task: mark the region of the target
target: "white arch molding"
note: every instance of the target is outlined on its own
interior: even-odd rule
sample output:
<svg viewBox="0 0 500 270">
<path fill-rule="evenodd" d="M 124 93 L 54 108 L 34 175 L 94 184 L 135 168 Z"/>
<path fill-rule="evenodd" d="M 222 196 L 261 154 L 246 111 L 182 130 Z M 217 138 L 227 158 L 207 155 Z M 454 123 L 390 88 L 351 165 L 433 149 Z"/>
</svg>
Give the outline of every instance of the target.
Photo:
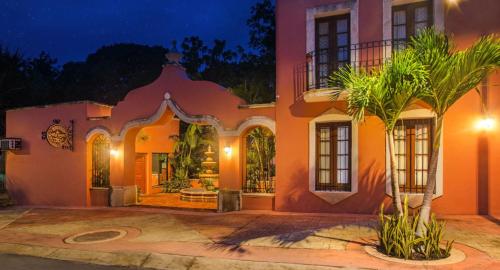
<svg viewBox="0 0 500 270">
<path fill-rule="evenodd" d="M 87 132 L 86 136 L 85 137 L 85 141 L 88 142 L 91 140 L 94 135 L 96 135 L 101 134 L 106 136 L 111 139 L 112 137 L 111 133 L 109 131 L 106 127 L 100 126 L 93 128 Z"/>
<path fill-rule="evenodd" d="M 148 126 L 157 121 L 163 116 L 167 109 L 171 110 L 173 114 L 183 121 L 189 123 L 208 125 L 212 125 L 218 132 L 219 136 L 224 137 L 240 136 L 247 128 L 254 126 L 263 126 L 269 128 L 275 135 L 276 125 L 274 120 L 265 116 L 253 116 L 246 119 L 238 125 L 237 129 L 225 129 L 219 120 L 215 117 L 211 115 L 191 115 L 183 111 L 171 97 L 170 92 L 165 92 L 164 99 L 156 112 L 148 118 L 144 118 L 132 120 L 126 123 L 117 135 L 111 135 L 107 128 L 99 127 L 94 128 L 89 131 L 86 136 L 86 140 L 92 137 L 93 134 L 100 133 L 107 134 L 114 142 L 122 141 L 127 133 L 131 128 Z"/>
</svg>

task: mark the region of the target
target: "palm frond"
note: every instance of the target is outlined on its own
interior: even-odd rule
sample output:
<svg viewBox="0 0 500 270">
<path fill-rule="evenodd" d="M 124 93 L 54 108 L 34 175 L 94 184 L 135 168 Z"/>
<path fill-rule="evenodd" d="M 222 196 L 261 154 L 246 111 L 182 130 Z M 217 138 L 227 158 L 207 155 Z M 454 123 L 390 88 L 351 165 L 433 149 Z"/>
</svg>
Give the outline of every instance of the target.
<svg viewBox="0 0 500 270">
<path fill-rule="evenodd" d="M 488 73 L 499 67 L 500 63 L 500 45 L 498 37 L 493 35 L 482 37 L 471 47 L 463 51 L 455 52 L 455 48 L 444 33 L 440 33 L 433 29 L 426 29 L 411 40 L 410 45 L 413 49 L 417 51 L 418 60 L 427 67 L 429 74 L 429 90 L 421 93 L 420 98 L 430 105 L 438 115 L 442 115 L 458 100 L 481 82 L 486 77 Z"/>
<path fill-rule="evenodd" d="M 423 92 L 427 83 L 427 79 L 428 73 L 424 66 L 418 61 L 414 49 L 408 49 L 396 53 L 388 60 L 380 70 L 357 70 L 352 67 L 342 68 L 331 76 L 330 82 L 337 82 L 337 86 L 341 86 L 341 90 L 337 90 L 337 95 L 341 91 L 347 91 L 348 113 L 357 121 L 361 121 L 367 112 L 376 116 L 384 122 L 388 130 L 392 130 L 402 111 L 408 107 L 410 103 L 414 101 L 418 93 Z"/>
</svg>

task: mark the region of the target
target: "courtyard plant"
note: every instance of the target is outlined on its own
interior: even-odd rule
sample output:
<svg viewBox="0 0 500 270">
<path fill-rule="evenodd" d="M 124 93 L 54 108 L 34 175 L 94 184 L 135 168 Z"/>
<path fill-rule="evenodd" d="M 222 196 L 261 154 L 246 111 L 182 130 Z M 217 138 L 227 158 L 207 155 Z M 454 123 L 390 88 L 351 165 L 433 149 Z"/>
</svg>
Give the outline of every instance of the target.
<svg viewBox="0 0 500 270">
<path fill-rule="evenodd" d="M 337 98 L 342 92 L 347 91 L 347 108 L 348 114 L 352 116 L 355 121 L 362 121 L 367 113 L 375 116 L 381 120 L 385 126 L 385 132 L 388 139 L 390 159 L 392 200 L 395 213 L 400 216 L 403 212 L 399 188 L 399 183 L 397 178 L 394 133 L 394 129 L 401 114 L 411 104 L 415 101 L 420 92 L 424 90 L 427 84 L 428 72 L 424 65 L 417 60 L 417 52 L 413 49 L 410 48 L 394 53 L 391 59 L 388 59 L 384 65 L 378 69 L 364 70 L 366 69 L 357 69 L 351 66 L 343 67 L 337 72 L 332 75 L 330 79 L 331 86 L 339 86 L 337 91 L 334 91 L 334 98 Z"/>
<path fill-rule="evenodd" d="M 187 126 L 175 143 L 173 157 L 171 163 L 173 170 L 173 175 L 165 185 L 165 191 L 169 193 L 179 192 L 183 188 L 191 187 L 190 178 L 195 177 L 201 170 L 201 163 L 204 157 L 204 153 L 208 145 L 216 145 L 216 133 L 214 128 L 210 126 L 203 126 L 195 124 L 188 124 Z"/>
<path fill-rule="evenodd" d="M 427 182 L 424 193 L 423 204 L 421 208 L 417 230 L 417 235 L 424 236 L 429 225 L 429 221 L 433 196 L 435 188 L 444 117 L 449 108 L 466 94 L 477 87 L 489 74 L 500 66 L 500 40 L 497 36 L 491 35 L 482 37 L 470 47 L 464 50 L 456 50 L 452 41 L 446 35 L 431 28 L 423 30 L 420 34 L 411 39 L 409 46 L 417 52 L 417 60 L 428 69 L 428 83 L 426 88 L 420 93 L 419 98 L 430 106 L 436 116 L 434 131 L 433 149 L 431 154 Z"/>
<path fill-rule="evenodd" d="M 445 221 L 437 221 L 434 215 L 431 216 L 430 222 L 425 224 L 427 231 L 421 236 L 417 235 L 416 230 L 419 218 L 418 214 L 412 217 L 408 212 L 408 198 L 405 196 L 402 215 L 384 215 L 384 204 L 381 205 L 379 215 L 379 224 L 377 233 L 379 242 L 379 251 L 387 255 L 399 258 L 417 260 L 425 260 L 440 259 L 449 257 L 453 245 L 453 241 L 448 241 L 445 245 L 443 240 L 445 225 Z"/>
<path fill-rule="evenodd" d="M 273 192 L 274 188 L 272 179 L 275 174 L 275 167 L 274 160 L 276 151 L 275 150 L 275 138 L 273 133 L 269 129 L 261 127 L 256 127 L 249 132 L 246 139 L 247 146 L 246 159 L 247 189 L 251 191 Z"/>
</svg>

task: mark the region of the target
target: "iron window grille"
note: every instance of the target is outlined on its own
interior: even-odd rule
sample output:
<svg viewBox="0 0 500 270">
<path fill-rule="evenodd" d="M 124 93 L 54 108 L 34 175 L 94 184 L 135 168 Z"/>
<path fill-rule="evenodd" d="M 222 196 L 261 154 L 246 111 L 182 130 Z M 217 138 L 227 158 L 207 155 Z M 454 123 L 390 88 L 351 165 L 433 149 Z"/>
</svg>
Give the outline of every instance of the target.
<svg viewBox="0 0 500 270">
<path fill-rule="evenodd" d="M 98 135 L 94 140 L 92 144 L 92 187 L 109 187 L 110 183 L 110 140 L 107 136 L 103 135 Z"/>
</svg>

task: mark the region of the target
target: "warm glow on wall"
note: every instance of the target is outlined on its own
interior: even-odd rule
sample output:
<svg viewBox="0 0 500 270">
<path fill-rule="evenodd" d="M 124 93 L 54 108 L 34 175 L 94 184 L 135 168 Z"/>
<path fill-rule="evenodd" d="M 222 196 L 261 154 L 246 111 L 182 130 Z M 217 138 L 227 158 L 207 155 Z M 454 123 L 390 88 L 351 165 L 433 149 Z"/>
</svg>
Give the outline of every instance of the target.
<svg viewBox="0 0 500 270">
<path fill-rule="evenodd" d="M 120 151 L 116 149 L 111 149 L 110 151 L 110 155 L 113 157 L 118 157 L 120 155 Z"/>
<path fill-rule="evenodd" d="M 495 127 L 495 121 L 493 118 L 487 117 L 485 117 L 477 121 L 476 126 L 477 129 L 482 131 L 486 131 L 493 130 Z"/>
<path fill-rule="evenodd" d="M 462 3 L 462 0 L 446 0 L 447 3 L 449 8 L 458 8 L 461 1 Z"/>
<path fill-rule="evenodd" d="M 229 146 L 225 146 L 224 149 L 225 154 L 229 157 L 231 156 L 232 152 L 232 148 Z"/>
</svg>

